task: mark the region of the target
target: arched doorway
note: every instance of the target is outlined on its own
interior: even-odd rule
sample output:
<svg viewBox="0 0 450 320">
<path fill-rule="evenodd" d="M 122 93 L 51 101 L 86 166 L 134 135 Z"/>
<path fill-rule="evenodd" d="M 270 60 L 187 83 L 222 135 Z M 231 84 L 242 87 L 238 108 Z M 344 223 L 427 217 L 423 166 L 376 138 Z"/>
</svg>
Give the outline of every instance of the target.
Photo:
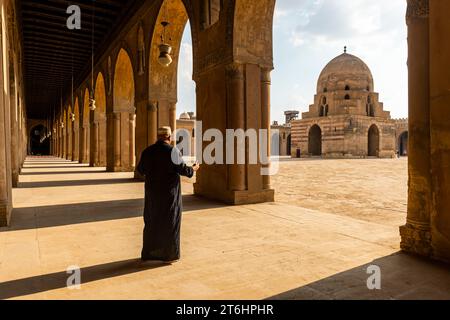
<svg viewBox="0 0 450 320">
<path fill-rule="evenodd" d="M 407 156 L 408 154 L 408 131 L 404 131 L 399 137 L 398 147 L 399 155 L 402 156 Z"/>
<path fill-rule="evenodd" d="M 370 128 L 368 132 L 368 156 L 373 157 L 378 157 L 379 155 L 380 136 L 378 127 L 374 124 Z"/>
<path fill-rule="evenodd" d="M 290 156 L 291 154 L 292 145 L 292 141 L 291 134 L 289 134 L 287 138 L 287 155 Z"/>
<path fill-rule="evenodd" d="M 322 154 L 322 132 L 321 128 L 317 125 L 313 125 L 309 131 L 309 141 L 308 146 L 309 154 L 312 156 L 321 156 Z"/>
<path fill-rule="evenodd" d="M 38 125 L 34 127 L 33 127 L 30 133 L 30 155 L 41 156 L 45 156 L 50 155 L 50 140 L 47 136 L 48 131 L 46 127 L 42 125 Z"/>
</svg>

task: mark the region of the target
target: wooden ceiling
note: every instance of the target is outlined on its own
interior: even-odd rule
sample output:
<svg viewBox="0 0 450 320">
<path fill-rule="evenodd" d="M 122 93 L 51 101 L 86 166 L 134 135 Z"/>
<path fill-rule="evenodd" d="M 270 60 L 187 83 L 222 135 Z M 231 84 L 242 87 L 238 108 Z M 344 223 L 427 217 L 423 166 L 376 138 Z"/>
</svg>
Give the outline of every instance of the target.
<svg viewBox="0 0 450 320">
<path fill-rule="evenodd" d="M 73 73 L 76 85 L 80 76 L 88 70 L 91 63 L 92 42 L 96 51 L 104 45 L 127 14 L 145 1 L 133 0 L 80 0 L 76 1 L 56 0 L 18 0 L 19 14 L 22 28 L 25 92 L 28 117 L 42 119 L 52 115 L 54 109 L 59 107 L 61 103 L 61 98 L 69 97 Z M 69 16 L 66 12 L 69 5 L 78 5 L 81 10 L 81 30 L 69 30 L 66 24 Z"/>
</svg>

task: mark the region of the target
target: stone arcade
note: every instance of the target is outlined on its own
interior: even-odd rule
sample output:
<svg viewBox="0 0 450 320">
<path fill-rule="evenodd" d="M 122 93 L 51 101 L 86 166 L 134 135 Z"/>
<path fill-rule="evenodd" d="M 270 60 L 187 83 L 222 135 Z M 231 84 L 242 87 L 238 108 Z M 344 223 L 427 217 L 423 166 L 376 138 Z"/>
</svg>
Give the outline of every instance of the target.
<svg viewBox="0 0 450 320">
<path fill-rule="evenodd" d="M 201 0 L 109 1 L 97 1 L 96 41 L 93 78 L 90 69 L 91 47 L 91 29 L 64 30 L 66 15 L 62 4 L 60 18 L 53 7 L 44 3 L 34 6 L 28 1 L 0 0 L 1 14 L 0 110 L 0 226 L 7 226 L 11 223 L 13 189 L 18 183 L 18 178 L 28 150 L 30 135 L 28 123 L 32 119 L 40 119 L 47 135 L 51 132 L 49 150 L 50 155 L 94 166 L 106 166 L 108 171 L 133 172 L 141 151 L 155 140 L 158 126 L 168 125 L 176 129 L 177 81 L 178 54 L 183 31 L 187 21 L 191 25 L 193 44 L 193 78 L 196 83 L 197 119 L 202 121 L 204 131 L 214 127 L 225 133 L 226 129 L 270 129 L 270 73 L 273 68 L 272 41 L 272 28 L 275 0 Z M 449 0 L 408 0 L 407 18 L 409 51 L 409 115 L 408 120 L 409 192 L 406 224 L 400 229 L 402 250 L 450 262 L 450 114 L 447 109 L 450 104 L 450 40 Z M 293 131 L 292 152 L 299 148 L 303 153 L 312 154 L 393 157 L 396 148 L 395 125 L 377 98 L 369 70 L 358 58 L 345 54 L 336 59 L 353 66 L 354 76 L 347 79 L 333 76 L 340 66 L 333 61 L 324 71 L 319 81 L 315 103 Z M 204 166 L 197 176 L 194 194 L 232 204 L 271 202 L 275 199 L 269 176 L 260 176 L 262 164 Z M 171 45 L 173 49 L 173 62 L 167 69 L 158 63 L 159 49 L 163 20 L 170 20 Z M 73 63 L 66 50 L 74 43 Z M 89 106 L 91 96 L 96 98 L 96 110 Z M 341 119 L 335 125 L 330 126 L 330 116 Z M 84 4 L 82 10 L 93 12 L 92 6 Z M 344 147 L 350 142 L 357 147 L 351 150 Z M 73 91 L 71 83 L 72 71 L 74 75 Z M 83 25 L 93 26 L 88 20 Z"/>
</svg>

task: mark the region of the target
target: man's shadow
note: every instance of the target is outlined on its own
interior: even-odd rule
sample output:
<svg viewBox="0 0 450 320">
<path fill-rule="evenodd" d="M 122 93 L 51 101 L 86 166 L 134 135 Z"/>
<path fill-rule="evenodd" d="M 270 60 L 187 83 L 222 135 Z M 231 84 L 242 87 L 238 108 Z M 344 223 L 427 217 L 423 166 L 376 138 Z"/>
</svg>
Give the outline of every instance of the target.
<svg viewBox="0 0 450 320">
<path fill-rule="evenodd" d="M 67 287 L 69 278 L 76 273 L 73 272 L 69 273 L 65 271 L 42 275 L 0 283 L 0 298 L 1 300 L 19 297 Z M 91 282 L 141 272 L 164 267 L 169 267 L 171 264 L 156 261 L 143 263 L 140 259 L 133 259 L 116 262 L 87 267 L 80 269 L 80 279 L 81 285 Z M 69 281 L 69 286 L 74 284 Z"/>
</svg>

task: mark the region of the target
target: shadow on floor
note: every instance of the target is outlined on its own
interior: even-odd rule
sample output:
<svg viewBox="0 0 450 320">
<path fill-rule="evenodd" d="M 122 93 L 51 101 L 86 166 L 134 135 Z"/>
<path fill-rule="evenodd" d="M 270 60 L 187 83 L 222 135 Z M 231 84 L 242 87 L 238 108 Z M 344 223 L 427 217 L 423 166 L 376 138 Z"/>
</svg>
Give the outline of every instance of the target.
<svg viewBox="0 0 450 320">
<path fill-rule="evenodd" d="M 87 165 L 83 165 L 66 163 L 67 164 L 62 164 L 58 166 L 50 166 L 44 165 L 46 166 L 40 165 L 26 165 L 21 169 L 55 169 L 74 168 L 88 168 L 91 166 Z"/>
<path fill-rule="evenodd" d="M 90 169 L 92 170 L 88 170 L 80 171 L 82 170 L 77 171 L 73 171 L 67 170 L 61 171 L 37 172 L 21 172 L 20 175 L 23 176 L 43 175 L 59 175 L 76 174 L 80 174 L 99 173 L 104 173 L 107 171 L 105 170 L 94 170 Z M 68 167 L 61 167 L 65 169 Z"/>
<path fill-rule="evenodd" d="M 377 259 L 367 265 L 363 265 L 301 287 L 268 298 L 268 300 L 393 300 L 446 300 L 450 299 L 450 266 L 440 263 L 424 259 L 401 252 Z M 367 270 L 372 264 L 381 268 L 381 290 L 368 290 L 367 281 L 372 274 L 367 274 Z"/>
<path fill-rule="evenodd" d="M 0 233 L 13 231 L 62 226 L 85 223 L 105 221 L 135 218 L 143 216 L 144 203 L 144 199 L 131 199 L 129 200 L 106 201 L 100 202 L 82 203 L 24 208 L 17 208 L 13 209 L 11 223 L 9 227 L 0 228 Z M 206 200 L 192 195 L 183 195 L 183 209 L 184 213 L 201 210 L 224 207 L 223 204 Z"/>
<path fill-rule="evenodd" d="M 65 271 L 55 273 L 42 275 L 0 283 L 0 300 L 24 296 L 48 291 L 67 287 L 67 281 L 70 275 Z M 90 282 L 117 277 L 130 274 L 142 272 L 148 270 L 165 267 L 169 267 L 171 265 L 160 262 L 149 262 L 142 264 L 139 259 L 134 259 L 123 261 L 110 263 L 83 268 L 81 270 L 81 281 L 82 285 Z"/>
<path fill-rule="evenodd" d="M 18 188 L 36 188 L 55 187 L 59 187 L 82 186 L 95 185 L 118 184 L 139 183 L 143 182 L 137 179 L 127 178 L 121 179 L 101 179 L 71 180 L 53 181 L 31 182 L 21 182 L 18 184 Z"/>
</svg>

